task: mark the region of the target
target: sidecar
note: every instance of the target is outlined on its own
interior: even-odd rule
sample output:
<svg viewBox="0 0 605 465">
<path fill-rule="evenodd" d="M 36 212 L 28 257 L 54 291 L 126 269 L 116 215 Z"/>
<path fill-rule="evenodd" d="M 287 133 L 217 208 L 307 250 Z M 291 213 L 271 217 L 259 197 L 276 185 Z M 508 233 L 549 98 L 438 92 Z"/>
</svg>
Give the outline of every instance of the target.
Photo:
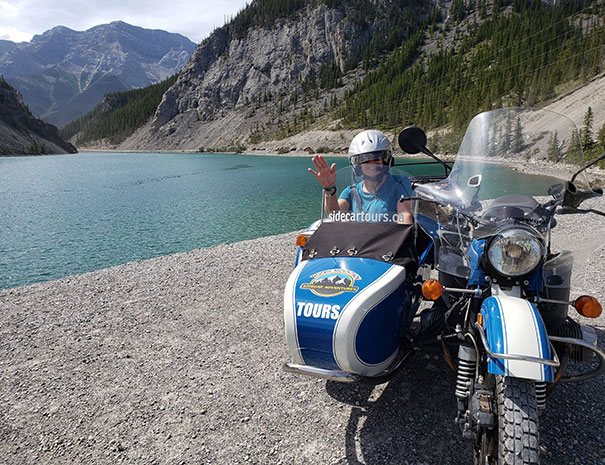
<svg viewBox="0 0 605 465">
<path fill-rule="evenodd" d="M 413 225 L 379 221 L 371 216 L 361 219 L 350 213 L 337 212 L 313 225 L 303 236 L 306 240 L 299 248 L 296 265 L 287 282 L 284 294 L 284 314 L 286 338 L 292 362 L 284 365 L 285 371 L 342 381 L 357 381 L 363 378 L 382 378 L 393 373 L 410 352 L 405 336 L 419 306 L 421 298 L 421 281 L 417 271 L 429 258 L 430 240 L 420 229 Z"/>
</svg>

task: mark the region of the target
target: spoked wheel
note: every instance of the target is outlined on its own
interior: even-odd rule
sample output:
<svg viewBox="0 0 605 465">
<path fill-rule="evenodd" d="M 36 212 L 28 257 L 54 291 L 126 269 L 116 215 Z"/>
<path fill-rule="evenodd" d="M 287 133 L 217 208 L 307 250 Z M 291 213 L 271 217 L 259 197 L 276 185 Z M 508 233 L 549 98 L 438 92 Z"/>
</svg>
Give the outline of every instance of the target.
<svg viewBox="0 0 605 465">
<path fill-rule="evenodd" d="M 538 410 L 536 404 L 535 381 L 496 375 L 493 380 L 494 384 L 497 427 L 484 431 L 475 447 L 474 456 L 475 465 L 535 465 L 539 464 Z"/>
</svg>

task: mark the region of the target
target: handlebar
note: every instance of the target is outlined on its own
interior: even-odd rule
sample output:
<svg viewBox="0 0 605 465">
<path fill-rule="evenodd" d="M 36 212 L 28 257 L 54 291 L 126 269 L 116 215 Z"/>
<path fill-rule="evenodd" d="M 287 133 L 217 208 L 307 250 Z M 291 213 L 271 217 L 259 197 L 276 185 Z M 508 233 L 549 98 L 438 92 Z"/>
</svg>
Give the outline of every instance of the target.
<svg viewBox="0 0 605 465">
<path fill-rule="evenodd" d="M 562 207 L 570 209 L 577 209 L 581 203 L 590 198 L 599 197 L 603 195 L 603 188 L 598 188 L 583 190 L 578 190 L 573 182 L 570 181 L 566 183 L 563 198 Z"/>
</svg>

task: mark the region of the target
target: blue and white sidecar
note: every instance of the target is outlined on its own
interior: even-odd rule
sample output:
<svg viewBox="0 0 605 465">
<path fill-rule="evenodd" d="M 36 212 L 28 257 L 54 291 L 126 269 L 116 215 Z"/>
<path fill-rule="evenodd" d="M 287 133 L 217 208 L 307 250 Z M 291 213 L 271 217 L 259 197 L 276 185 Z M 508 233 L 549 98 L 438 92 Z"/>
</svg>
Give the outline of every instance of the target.
<svg viewBox="0 0 605 465">
<path fill-rule="evenodd" d="M 413 225 L 396 223 L 396 214 L 391 218 L 379 218 L 374 214 L 364 214 L 330 214 L 316 223 L 302 236 L 304 244 L 299 246 L 296 267 L 288 279 L 284 295 L 284 315 L 286 339 L 293 362 L 284 364 L 285 371 L 342 381 L 357 381 L 365 377 L 379 379 L 392 375 L 411 350 L 405 341 L 405 336 L 420 304 L 422 281 L 418 274 L 419 269 L 430 257 L 430 242 L 422 230 Z M 352 178 L 347 168 L 338 172 L 337 179 L 346 181 Z M 397 179 L 396 168 L 391 168 L 391 175 Z"/>
</svg>

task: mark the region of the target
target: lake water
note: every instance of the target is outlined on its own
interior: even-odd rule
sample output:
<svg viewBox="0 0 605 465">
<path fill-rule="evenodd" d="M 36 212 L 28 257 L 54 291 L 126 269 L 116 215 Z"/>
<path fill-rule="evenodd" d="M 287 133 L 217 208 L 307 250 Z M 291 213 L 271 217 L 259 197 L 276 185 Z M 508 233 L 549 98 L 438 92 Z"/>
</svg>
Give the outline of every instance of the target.
<svg viewBox="0 0 605 465">
<path fill-rule="evenodd" d="M 44 281 L 133 261 L 225 243 L 302 229 L 319 217 L 321 193 L 317 182 L 306 170 L 312 166 L 309 158 L 290 158 L 211 154 L 149 154 L 81 153 L 70 155 L 0 158 L 0 288 L 7 288 Z M 346 158 L 334 159 L 338 167 L 347 165 Z"/>
</svg>

